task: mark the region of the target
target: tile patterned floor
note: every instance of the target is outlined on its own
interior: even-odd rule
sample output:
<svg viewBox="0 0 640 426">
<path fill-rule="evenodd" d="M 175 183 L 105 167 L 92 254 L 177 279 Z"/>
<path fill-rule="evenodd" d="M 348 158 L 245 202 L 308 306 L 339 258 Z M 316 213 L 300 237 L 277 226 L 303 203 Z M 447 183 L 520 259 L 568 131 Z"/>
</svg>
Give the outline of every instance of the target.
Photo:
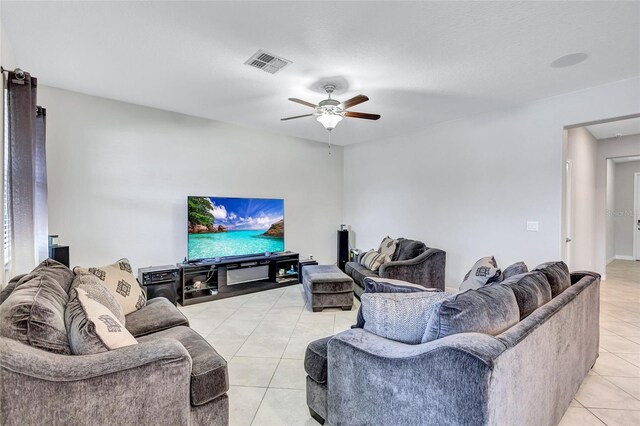
<svg viewBox="0 0 640 426">
<path fill-rule="evenodd" d="M 304 351 L 309 341 L 346 330 L 354 323 L 359 301 L 351 311 L 328 310 L 314 314 L 306 303 L 300 285 L 284 288 L 181 308 L 190 321 L 192 327 L 207 339 L 217 351 L 229 361 L 230 387 L 230 425 L 318 425 L 309 415 L 305 397 Z M 617 261 L 610 264 L 607 272 L 608 278 L 601 286 L 601 354 L 594 368 L 583 384 L 561 422 L 561 426 L 586 425 L 640 425 L 640 262 Z"/>
</svg>

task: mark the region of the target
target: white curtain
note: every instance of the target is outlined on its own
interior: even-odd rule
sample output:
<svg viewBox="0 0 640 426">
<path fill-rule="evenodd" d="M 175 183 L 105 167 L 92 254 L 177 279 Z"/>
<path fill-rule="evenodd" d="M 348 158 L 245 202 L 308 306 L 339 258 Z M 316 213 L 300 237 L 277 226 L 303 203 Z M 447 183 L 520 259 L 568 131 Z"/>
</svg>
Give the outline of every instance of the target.
<svg viewBox="0 0 640 426">
<path fill-rule="evenodd" d="M 37 106 L 37 80 L 26 73 L 9 72 L 6 83 L 5 100 L 4 171 L 3 175 L 4 183 L 3 211 L 4 227 L 4 249 L 2 253 L 2 261 L 5 281 L 18 274 L 29 272 L 38 263 L 48 257 L 48 231 L 47 190 L 45 140 L 46 112 L 43 108 Z"/>
</svg>

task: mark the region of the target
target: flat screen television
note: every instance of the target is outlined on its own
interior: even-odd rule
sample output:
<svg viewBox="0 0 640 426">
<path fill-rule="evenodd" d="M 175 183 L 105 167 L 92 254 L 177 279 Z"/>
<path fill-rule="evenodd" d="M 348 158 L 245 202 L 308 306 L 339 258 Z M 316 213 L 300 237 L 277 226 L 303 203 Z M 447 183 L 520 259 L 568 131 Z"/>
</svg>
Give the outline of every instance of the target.
<svg viewBox="0 0 640 426">
<path fill-rule="evenodd" d="M 260 254 L 267 252 L 277 252 L 284 251 L 284 199 L 243 198 L 208 197 L 188 196 L 188 261 L 194 261 L 222 257 Z"/>
</svg>

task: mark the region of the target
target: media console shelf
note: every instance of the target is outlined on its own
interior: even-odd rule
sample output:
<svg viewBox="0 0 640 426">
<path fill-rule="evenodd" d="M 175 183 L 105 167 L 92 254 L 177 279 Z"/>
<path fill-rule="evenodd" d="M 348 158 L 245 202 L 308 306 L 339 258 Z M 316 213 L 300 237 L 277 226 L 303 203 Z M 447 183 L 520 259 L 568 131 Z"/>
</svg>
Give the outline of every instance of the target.
<svg viewBox="0 0 640 426">
<path fill-rule="evenodd" d="M 291 252 L 272 253 L 270 256 L 262 255 L 225 258 L 218 261 L 210 261 L 194 263 L 182 263 L 176 264 L 180 269 L 180 279 L 178 291 L 178 302 L 183 306 L 245 294 L 298 284 L 299 280 L 298 272 L 299 254 Z"/>
</svg>

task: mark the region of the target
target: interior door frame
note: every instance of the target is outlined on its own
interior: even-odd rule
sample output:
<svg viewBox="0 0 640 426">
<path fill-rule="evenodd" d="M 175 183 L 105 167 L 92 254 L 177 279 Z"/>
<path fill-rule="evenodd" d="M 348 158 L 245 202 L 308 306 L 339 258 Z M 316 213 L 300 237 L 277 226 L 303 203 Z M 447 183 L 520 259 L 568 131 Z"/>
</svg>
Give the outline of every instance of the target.
<svg viewBox="0 0 640 426">
<path fill-rule="evenodd" d="M 571 254 L 572 232 L 572 207 L 573 202 L 572 197 L 573 192 L 572 183 L 572 160 L 565 160 L 565 168 L 564 172 L 565 176 L 565 234 L 563 243 L 565 246 L 565 262 L 571 271 Z"/>
<path fill-rule="evenodd" d="M 640 200 L 638 196 L 640 176 L 640 172 L 636 172 L 634 175 L 634 203 L 633 226 L 633 257 L 636 261 L 640 260 L 640 253 L 637 252 L 637 243 L 638 233 L 640 233 L 638 229 L 638 221 L 640 221 Z"/>
</svg>

